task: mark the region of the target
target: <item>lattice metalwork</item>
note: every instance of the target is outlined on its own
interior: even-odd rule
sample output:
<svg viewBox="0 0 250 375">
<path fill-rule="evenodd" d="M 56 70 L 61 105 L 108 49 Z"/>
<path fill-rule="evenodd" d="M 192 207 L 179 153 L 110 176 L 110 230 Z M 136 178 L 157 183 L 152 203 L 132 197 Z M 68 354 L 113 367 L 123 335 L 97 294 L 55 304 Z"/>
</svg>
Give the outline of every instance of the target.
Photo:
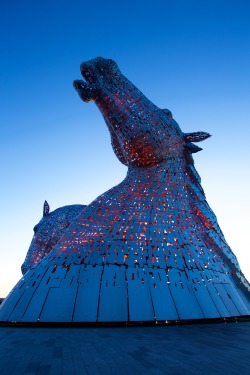
<svg viewBox="0 0 250 375">
<path fill-rule="evenodd" d="M 0 320 L 30 321 L 105 322 L 167 321 L 172 320 L 213 318 L 250 315 L 249 284 L 241 273 L 237 260 L 228 245 L 219 227 L 215 216 L 207 202 L 193 162 L 192 153 L 202 150 L 193 143 L 209 138 L 209 133 L 199 132 L 184 134 L 168 110 L 159 108 L 149 100 L 121 73 L 113 60 L 97 58 L 81 64 L 81 71 L 85 81 L 75 81 L 74 86 L 84 102 L 94 101 L 101 112 L 110 131 L 112 147 L 119 160 L 128 167 L 127 177 L 121 183 L 100 196 L 88 206 L 71 224 L 49 254 L 24 276 L 1 306 Z"/>
<path fill-rule="evenodd" d="M 66 229 L 70 224 L 80 213 L 86 206 L 82 205 L 72 205 L 66 206 L 59 208 L 52 212 L 50 212 L 50 206 L 46 200 L 43 207 L 43 216 L 39 223 L 34 226 L 34 235 L 26 256 L 25 260 L 21 267 L 22 272 L 23 276 L 30 268 L 34 266 L 49 253 L 59 240 Z"/>
</svg>

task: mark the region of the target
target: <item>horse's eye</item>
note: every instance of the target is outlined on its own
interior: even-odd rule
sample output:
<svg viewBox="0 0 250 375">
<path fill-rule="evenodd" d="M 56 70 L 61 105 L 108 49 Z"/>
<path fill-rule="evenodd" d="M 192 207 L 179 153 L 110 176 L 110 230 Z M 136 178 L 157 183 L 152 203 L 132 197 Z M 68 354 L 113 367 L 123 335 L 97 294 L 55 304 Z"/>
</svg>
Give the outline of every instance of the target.
<svg viewBox="0 0 250 375">
<path fill-rule="evenodd" d="M 38 230 L 38 226 L 35 226 L 33 229 L 33 230 L 35 234 Z"/>
</svg>

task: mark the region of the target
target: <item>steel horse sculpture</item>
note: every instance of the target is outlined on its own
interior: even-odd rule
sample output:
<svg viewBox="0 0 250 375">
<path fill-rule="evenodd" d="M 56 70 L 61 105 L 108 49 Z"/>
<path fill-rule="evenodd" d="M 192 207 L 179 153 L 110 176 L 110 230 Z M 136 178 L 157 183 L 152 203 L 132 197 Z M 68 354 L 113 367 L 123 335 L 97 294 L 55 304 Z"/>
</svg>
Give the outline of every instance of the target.
<svg viewBox="0 0 250 375">
<path fill-rule="evenodd" d="M 241 272 L 236 258 L 229 247 L 219 227 L 214 214 L 206 201 L 193 161 L 192 153 L 202 150 L 193 143 L 209 138 L 209 134 L 202 132 L 184 134 L 168 110 L 159 108 L 149 100 L 126 78 L 122 75 L 114 61 L 99 57 L 81 64 L 81 72 L 85 80 L 76 80 L 73 85 L 84 102 L 94 101 L 101 112 L 110 132 L 112 146 L 118 159 L 128 167 L 127 177 L 121 183 L 100 196 L 84 209 L 68 228 L 53 249 L 20 280 L 1 306 L 0 321 L 35 322 L 79 322 L 90 323 L 118 322 L 127 324 L 137 322 L 158 322 L 237 317 L 250 315 L 249 285 Z"/>
<path fill-rule="evenodd" d="M 43 216 L 39 223 L 35 225 L 33 229 L 34 235 L 29 248 L 24 262 L 21 267 L 21 270 L 23 275 L 33 267 L 50 252 L 62 236 L 66 229 L 77 215 L 79 215 L 86 206 L 82 205 L 72 205 L 61 207 L 51 212 L 49 205 L 45 200 L 43 208 Z"/>
</svg>

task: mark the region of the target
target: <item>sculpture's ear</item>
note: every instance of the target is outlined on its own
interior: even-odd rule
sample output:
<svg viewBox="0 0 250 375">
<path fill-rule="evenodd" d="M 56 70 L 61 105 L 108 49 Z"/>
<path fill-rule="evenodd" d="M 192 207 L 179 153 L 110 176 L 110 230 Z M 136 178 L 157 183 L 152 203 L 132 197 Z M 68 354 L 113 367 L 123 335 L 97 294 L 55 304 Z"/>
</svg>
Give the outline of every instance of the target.
<svg viewBox="0 0 250 375">
<path fill-rule="evenodd" d="M 184 145 L 184 147 L 186 147 L 189 151 L 191 153 L 196 153 L 202 150 L 203 149 L 199 147 L 190 142 L 186 142 Z"/>
<path fill-rule="evenodd" d="M 202 132 L 200 131 L 198 132 L 188 133 L 184 133 L 184 137 L 186 142 L 199 142 L 204 140 L 212 136 L 208 133 L 206 132 Z"/>
<path fill-rule="evenodd" d="M 48 216 L 50 211 L 50 207 L 47 201 L 45 200 L 43 208 L 43 216 Z"/>
</svg>

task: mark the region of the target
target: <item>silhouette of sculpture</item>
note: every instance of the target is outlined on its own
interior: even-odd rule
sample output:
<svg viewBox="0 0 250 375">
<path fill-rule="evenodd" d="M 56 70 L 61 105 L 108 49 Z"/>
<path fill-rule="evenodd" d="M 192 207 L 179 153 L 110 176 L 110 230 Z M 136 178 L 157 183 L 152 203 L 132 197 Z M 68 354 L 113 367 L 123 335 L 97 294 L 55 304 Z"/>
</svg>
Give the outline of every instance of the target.
<svg viewBox="0 0 250 375">
<path fill-rule="evenodd" d="M 73 220 L 86 206 L 82 205 L 72 205 L 61 207 L 51 212 L 49 205 L 45 200 L 43 208 L 43 217 L 38 224 L 35 225 L 34 229 L 34 235 L 26 256 L 25 260 L 21 267 L 22 272 L 23 276 L 31 267 L 33 267 L 51 251 L 61 237 L 64 232 Z"/>
<path fill-rule="evenodd" d="M 149 100 L 126 78 L 122 75 L 114 61 L 98 57 L 81 65 L 81 72 L 86 81 L 75 81 L 74 86 L 84 102 L 94 101 L 101 112 L 110 131 L 112 147 L 119 160 L 128 167 L 127 177 L 122 182 L 97 198 L 74 220 L 54 247 L 36 266 L 26 273 L 1 306 L 0 320 L 32 322 L 100 322 L 177 321 L 181 320 L 245 316 L 250 314 L 249 284 L 241 273 L 237 260 L 228 245 L 219 227 L 215 216 L 206 201 L 193 161 L 192 153 L 202 150 L 193 143 L 206 139 L 210 135 L 202 132 L 184 134 L 168 109 L 160 109 Z"/>
</svg>

